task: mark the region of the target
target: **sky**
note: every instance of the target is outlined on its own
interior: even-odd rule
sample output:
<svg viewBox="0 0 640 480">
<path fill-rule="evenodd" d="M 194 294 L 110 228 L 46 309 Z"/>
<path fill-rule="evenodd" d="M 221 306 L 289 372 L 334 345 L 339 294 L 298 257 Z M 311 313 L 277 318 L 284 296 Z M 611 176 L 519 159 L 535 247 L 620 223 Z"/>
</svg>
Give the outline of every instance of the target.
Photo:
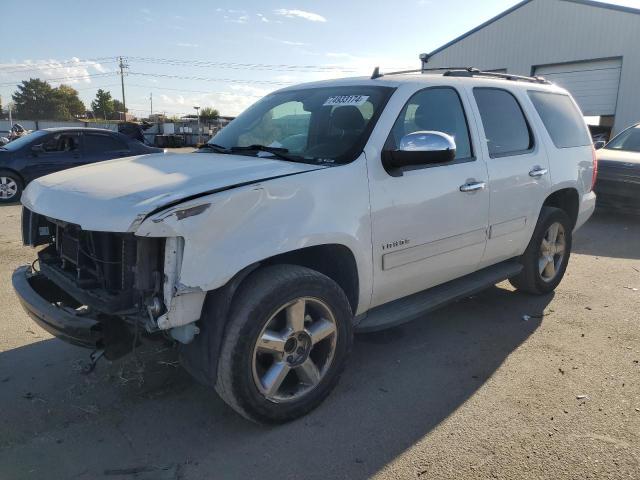
<svg viewBox="0 0 640 480">
<path fill-rule="evenodd" d="M 113 0 L 100 2 L 73 0 L 31 0 L 27 2 L 0 0 L 0 96 L 5 107 L 18 82 L 33 77 L 47 80 L 54 86 L 64 83 L 76 88 L 88 109 L 98 87 L 109 91 L 121 101 L 120 79 L 117 73 L 117 57 L 124 57 L 128 66 L 124 81 L 127 108 L 138 117 L 150 114 L 152 95 L 154 113 L 177 115 L 194 113 L 193 106 L 216 107 L 222 115 L 236 115 L 265 94 L 287 85 L 321 79 L 370 74 L 377 65 L 384 70 L 420 68 L 419 53 L 429 52 L 516 4 L 516 0 L 398 0 L 387 2 L 326 0 L 322 2 L 302 0 L 220 1 L 191 0 L 187 2 L 159 0 L 150 1 Z M 608 2 L 640 8 L 640 0 Z"/>
</svg>

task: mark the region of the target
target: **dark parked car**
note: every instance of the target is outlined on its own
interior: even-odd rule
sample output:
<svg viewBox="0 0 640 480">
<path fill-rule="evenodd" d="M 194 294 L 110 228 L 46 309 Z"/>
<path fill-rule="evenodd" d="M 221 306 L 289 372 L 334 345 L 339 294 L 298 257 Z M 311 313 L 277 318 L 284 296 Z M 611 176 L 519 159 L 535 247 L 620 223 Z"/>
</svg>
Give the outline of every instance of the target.
<svg viewBox="0 0 640 480">
<path fill-rule="evenodd" d="M 640 213 L 640 124 L 636 124 L 623 131 L 609 142 L 604 148 L 598 150 L 598 176 L 595 189 L 598 197 L 598 205 L 604 207 L 611 208 L 621 211 Z"/>
<path fill-rule="evenodd" d="M 162 152 L 162 149 L 148 146 L 123 134 L 104 129 L 80 128 L 62 128 L 38 130 L 0 147 L 0 204 L 19 200 L 23 188 L 34 179 L 57 171 L 91 163 L 122 157 L 152 153 Z"/>
</svg>

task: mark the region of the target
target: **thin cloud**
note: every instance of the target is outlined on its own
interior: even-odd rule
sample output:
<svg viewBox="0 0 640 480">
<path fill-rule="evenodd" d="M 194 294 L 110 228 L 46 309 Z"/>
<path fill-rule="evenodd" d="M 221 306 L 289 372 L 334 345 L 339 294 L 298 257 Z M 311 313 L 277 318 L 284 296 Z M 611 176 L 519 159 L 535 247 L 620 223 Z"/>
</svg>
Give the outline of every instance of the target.
<svg viewBox="0 0 640 480">
<path fill-rule="evenodd" d="M 297 9 L 278 9 L 273 12 L 277 15 L 282 16 L 289 18 L 299 18 L 314 22 L 327 22 L 326 18 L 316 13 L 305 11 Z"/>
<path fill-rule="evenodd" d="M 179 42 L 175 44 L 176 46 L 186 48 L 199 48 L 199 44 L 184 42 Z"/>
<path fill-rule="evenodd" d="M 267 40 L 268 40 L 286 45 L 291 46 L 303 46 L 308 45 L 308 44 L 301 42 L 294 41 L 282 39 L 280 39 L 268 36 L 263 37 Z"/>
</svg>

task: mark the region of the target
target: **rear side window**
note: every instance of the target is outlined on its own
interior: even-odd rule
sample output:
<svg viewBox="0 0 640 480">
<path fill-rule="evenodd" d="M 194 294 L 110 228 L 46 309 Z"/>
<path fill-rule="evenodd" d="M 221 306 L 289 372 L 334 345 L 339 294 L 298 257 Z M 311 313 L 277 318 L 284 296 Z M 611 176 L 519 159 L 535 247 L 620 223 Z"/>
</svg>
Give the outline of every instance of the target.
<svg viewBox="0 0 640 480">
<path fill-rule="evenodd" d="M 518 102 L 512 94 L 505 90 L 493 88 L 474 88 L 474 95 L 481 117 L 487 141 L 489 153 L 492 158 L 505 156 L 516 155 L 528 152 L 533 146 L 533 138 L 528 123 Z"/>
<path fill-rule="evenodd" d="M 530 98 L 542 120 L 554 144 L 558 148 L 566 148 L 591 145 L 591 141 L 581 114 L 568 95 L 547 92 L 535 91 L 528 92 Z"/>
<path fill-rule="evenodd" d="M 100 134 L 84 133 L 84 149 L 85 153 L 100 153 L 118 151 L 126 150 L 128 149 L 125 143 L 108 135 Z"/>
</svg>

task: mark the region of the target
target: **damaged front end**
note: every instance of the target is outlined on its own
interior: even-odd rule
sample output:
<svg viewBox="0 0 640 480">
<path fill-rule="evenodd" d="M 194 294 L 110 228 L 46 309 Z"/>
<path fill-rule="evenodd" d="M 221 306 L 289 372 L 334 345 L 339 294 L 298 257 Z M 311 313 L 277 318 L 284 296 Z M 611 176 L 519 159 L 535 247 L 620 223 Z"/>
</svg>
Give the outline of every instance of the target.
<svg viewBox="0 0 640 480">
<path fill-rule="evenodd" d="M 115 233 L 84 230 L 77 225 L 42 216 L 24 208 L 22 220 L 23 244 L 35 247 L 43 246 L 33 267 L 21 267 L 13 274 L 13 284 L 25 309 L 34 320 L 53 335 L 74 344 L 104 351 L 106 358 L 117 358 L 129 352 L 141 336 L 150 337 L 159 332 L 158 321 L 168 310 L 164 295 L 174 296 L 168 285 L 172 280 L 165 275 L 167 239 L 161 238 L 140 238 L 131 233 Z M 172 239 L 170 246 L 173 250 L 168 262 L 176 269 L 176 239 Z"/>
</svg>

